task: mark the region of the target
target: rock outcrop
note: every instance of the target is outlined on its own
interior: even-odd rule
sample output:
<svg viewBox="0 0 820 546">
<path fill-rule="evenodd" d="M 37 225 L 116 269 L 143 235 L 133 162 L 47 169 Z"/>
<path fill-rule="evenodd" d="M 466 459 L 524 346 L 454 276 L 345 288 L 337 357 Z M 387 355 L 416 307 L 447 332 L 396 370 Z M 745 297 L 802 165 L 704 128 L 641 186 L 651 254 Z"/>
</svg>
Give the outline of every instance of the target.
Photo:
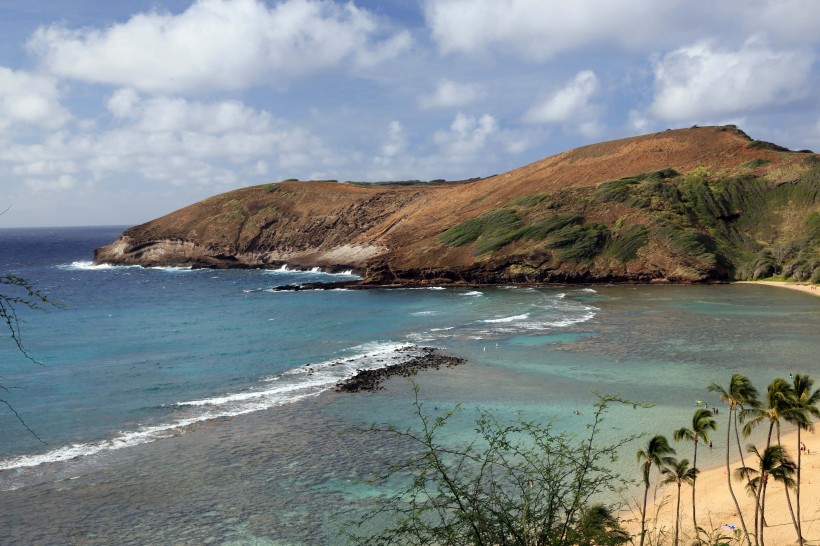
<svg viewBox="0 0 820 546">
<path fill-rule="evenodd" d="M 289 181 L 240 189 L 213 197 L 125 231 L 116 241 L 95 251 L 95 263 L 213 267 L 318 267 L 331 272 L 351 269 L 361 274 L 366 284 L 400 284 L 592 282 L 699 282 L 780 274 L 805 279 L 820 275 L 820 158 L 811 152 L 793 152 L 766 142 L 755 141 L 733 126 L 673 130 L 597 144 L 567 151 L 501 175 L 455 183 L 340 183 L 333 181 Z"/>
</svg>

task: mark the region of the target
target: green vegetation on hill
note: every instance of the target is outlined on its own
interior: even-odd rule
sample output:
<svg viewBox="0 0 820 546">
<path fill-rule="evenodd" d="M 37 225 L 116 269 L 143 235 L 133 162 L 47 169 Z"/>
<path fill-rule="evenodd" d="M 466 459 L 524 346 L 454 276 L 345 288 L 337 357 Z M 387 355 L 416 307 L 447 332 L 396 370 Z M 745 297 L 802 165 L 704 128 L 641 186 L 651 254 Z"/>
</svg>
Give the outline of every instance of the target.
<svg viewBox="0 0 820 546">
<path fill-rule="evenodd" d="M 439 242 L 449 246 L 473 245 L 473 255 L 486 257 L 499 251 L 512 255 L 540 248 L 549 251 L 553 257 L 546 267 L 555 267 L 559 264 L 613 259 L 625 263 L 638 259 L 644 251 L 660 252 L 682 259 L 687 264 L 682 279 L 703 280 L 710 278 L 741 279 L 767 278 L 776 275 L 792 280 L 820 282 L 820 161 L 813 155 L 806 158 L 790 181 L 775 182 L 750 174 L 739 176 L 721 176 L 710 173 L 703 166 L 683 174 L 670 169 L 638 174 L 588 187 L 568 188 L 552 194 L 537 194 L 520 197 L 502 207 L 456 225 L 439 235 Z M 766 164 L 766 159 L 744 165 L 751 169 Z M 768 143 L 758 143 L 757 147 L 771 149 Z"/>
</svg>

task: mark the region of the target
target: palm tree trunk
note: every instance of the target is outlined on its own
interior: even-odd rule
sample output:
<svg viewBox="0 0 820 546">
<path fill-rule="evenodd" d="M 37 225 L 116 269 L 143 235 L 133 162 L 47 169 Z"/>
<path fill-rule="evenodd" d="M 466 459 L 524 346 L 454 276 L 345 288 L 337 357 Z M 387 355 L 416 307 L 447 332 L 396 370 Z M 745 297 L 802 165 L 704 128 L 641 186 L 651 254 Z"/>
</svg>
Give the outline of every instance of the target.
<svg viewBox="0 0 820 546">
<path fill-rule="evenodd" d="M 679 545 L 679 531 L 680 509 L 681 483 L 678 480 L 678 491 L 676 511 L 676 524 L 674 544 L 677 546 Z"/>
<path fill-rule="evenodd" d="M 760 546 L 764 546 L 764 527 L 763 523 L 765 519 L 765 493 L 767 482 L 767 475 L 765 472 L 761 472 L 762 479 L 759 493 L 760 501 L 760 515 L 761 523 L 759 531 L 760 533 Z"/>
<path fill-rule="evenodd" d="M 733 490 L 731 477 L 730 458 L 731 437 L 732 421 L 733 423 L 732 417 L 733 409 L 735 413 L 736 418 L 736 410 L 730 404 L 728 414 L 726 453 L 726 463 L 728 487 L 733 500 L 745 535 L 747 540 L 748 546 L 752 546 L 751 539 L 746 526 L 740 507 Z"/>
<path fill-rule="evenodd" d="M 697 475 L 694 475 L 692 481 L 692 495 L 693 515 L 692 513 L 694 529 L 695 536 L 698 536 L 698 528 L 696 518 L 696 483 Z M 692 468 L 697 469 L 697 460 L 698 438 L 699 437 L 695 436 L 694 447 L 693 464 Z"/>
<path fill-rule="evenodd" d="M 798 447 L 796 477 L 796 506 L 797 518 L 798 538 L 799 546 L 804 546 L 804 539 L 802 533 L 802 526 L 800 508 L 800 491 L 801 469 L 801 456 L 802 452 L 801 445 L 801 428 L 798 424 L 797 433 L 797 441 Z"/>
<path fill-rule="evenodd" d="M 802 543 L 802 537 L 800 532 L 800 528 L 793 509 L 788 487 L 788 486 L 784 484 L 785 493 L 792 521 L 798 536 L 798 543 Z M 778 425 L 777 430 L 777 438 L 778 444 L 782 445 L 780 435 L 780 428 Z M 798 462 L 799 460 L 799 454 L 798 456 Z M 799 432 L 799 425 L 798 430 Z"/>
<path fill-rule="evenodd" d="M 648 496 L 649 484 L 647 479 L 645 486 L 645 492 L 643 502 L 642 518 L 641 527 L 640 546 L 644 546 L 645 539 L 645 535 L 646 509 Z"/>
<path fill-rule="evenodd" d="M 737 424 L 737 409 L 735 409 L 735 432 L 736 440 L 740 456 L 741 462 L 741 466 L 745 468 L 745 461 L 743 455 L 743 451 L 740 440 L 739 435 Z M 751 488 L 751 478 L 747 476 L 747 485 Z M 757 522 L 754 523 L 756 528 L 755 535 L 757 532 Z M 755 517 L 757 521 L 757 511 Z"/>
</svg>

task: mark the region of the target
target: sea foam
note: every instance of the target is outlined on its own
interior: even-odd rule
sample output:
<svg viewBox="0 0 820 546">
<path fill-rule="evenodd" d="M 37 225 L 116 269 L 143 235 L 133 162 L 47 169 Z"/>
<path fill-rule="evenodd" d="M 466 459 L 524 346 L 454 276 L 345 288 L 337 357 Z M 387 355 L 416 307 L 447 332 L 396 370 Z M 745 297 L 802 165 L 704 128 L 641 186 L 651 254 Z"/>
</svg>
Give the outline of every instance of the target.
<svg viewBox="0 0 820 546">
<path fill-rule="evenodd" d="M 59 447 L 43 453 L 22 455 L 0 461 L 0 471 L 18 468 L 32 467 L 47 463 L 56 463 L 138 445 L 183 434 L 190 425 L 211 420 L 230 417 L 268 409 L 317 395 L 354 376 L 361 369 L 376 369 L 404 362 L 420 354 L 415 345 L 407 343 L 375 342 L 347 349 L 345 356 L 335 359 L 301 366 L 278 375 L 261 379 L 257 387 L 241 392 L 222 394 L 207 398 L 177 402 L 174 406 L 180 417 L 164 423 L 143 426 L 135 430 L 120 431 L 111 438 L 84 443 L 75 443 Z"/>
</svg>

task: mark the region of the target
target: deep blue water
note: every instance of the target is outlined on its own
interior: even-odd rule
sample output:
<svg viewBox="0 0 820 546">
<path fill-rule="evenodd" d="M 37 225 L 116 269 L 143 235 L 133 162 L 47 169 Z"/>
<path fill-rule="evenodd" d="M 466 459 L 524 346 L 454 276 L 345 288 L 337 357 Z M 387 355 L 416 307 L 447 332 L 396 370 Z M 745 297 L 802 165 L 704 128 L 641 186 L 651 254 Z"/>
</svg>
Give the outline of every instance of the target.
<svg viewBox="0 0 820 546">
<path fill-rule="evenodd" d="M 13 419 L 0 419 L 0 435 L 11 440 L 0 445 L 0 460 L 28 453 L 49 453 L 48 457 L 6 462 L 6 466 L 64 458 L 113 445 L 138 442 L 163 433 L 166 427 L 278 405 L 320 392 L 357 368 L 377 366 L 397 347 L 416 344 L 472 341 L 490 336 L 548 330 L 586 321 L 594 315 L 594 306 L 564 298 L 564 291 L 500 291 L 491 299 L 474 290 L 411 290 L 271 292 L 271 287 L 302 282 L 330 282 L 354 277 L 307 272 L 91 266 L 92 249 L 112 241 L 123 228 L 25 229 L 0 231 L 0 269 L 27 278 L 59 305 L 36 311 L 20 310 L 25 345 L 42 366 L 29 363 L 9 342 L 0 347 L 5 384 L 16 387 L 8 397 L 31 428 L 50 445 L 47 449 Z M 72 449 L 58 451 L 69 444 L 83 444 Z M 331 366 L 339 358 L 345 365 Z"/>
<path fill-rule="evenodd" d="M 351 484 L 382 449 L 379 444 L 352 445 L 335 435 L 341 429 L 374 421 L 410 425 L 412 389 L 397 379 L 382 392 L 341 396 L 326 393 L 336 382 L 361 368 L 378 367 L 413 354 L 415 346 L 434 346 L 469 359 L 470 363 L 453 370 L 424 372 L 417 378 L 427 407 L 447 409 L 462 403 L 466 413 L 448 433 L 451 442 L 470 437 L 474 407 L 488 408 L 504 418 L 552 419 L 560 427 L 581 433 L 586 422 L 573 411 L 590 407 L 593 389 L 656 405 L 639 416 L 631 408 L 614 408 L 606 432 L 611 439 L 630 432 L 666 432 L 687 424 L 696 400 L 718 403 L 705 389 L 713 380 L 724 385 L 735 371 L 749 375 L 761 391 L 773 377 L 801 371 L 820 377 L 820 299 L 782 289 L 754 286 L 580 286 L 273 292 L 272 286 L 351 278 L 317 272 L 161 269 L 90 266 L 93 250 L 116 239 L 124 228 L 0 229 L 0 273 L 22 275 L 59 304 L 35 311 L 19 308 L 23 341 L 41 366 L 26 359 L 5 336 L 0 344 L 0 377 L 10 390 L 2 394 L 47 444 L 41 443 L 0 406 L 0 486 L 8 500 L 0 509 L 0 532 L 32 544 L 62 544 L 66 527 L 88 526 L 87 544 L 164 543 L 183 532 L 194 534 L 178 543 L 199 544 L 205 536 L 239 544 L 329 542 L 351 507 L 375 492 Z M 39 514 L 40 538 L 32 538 L 28 515 Z M 146 514 L 145 506 L 161 506 L 170 498 L 178 504 Z M 720 458 L 707 451 L 698 460 L 707 466 Z M 316 505 L 323 506 L 322 518 L 315 518 Z M 634 451 L 623 459 L 631 465 Z"/>
</svg>

